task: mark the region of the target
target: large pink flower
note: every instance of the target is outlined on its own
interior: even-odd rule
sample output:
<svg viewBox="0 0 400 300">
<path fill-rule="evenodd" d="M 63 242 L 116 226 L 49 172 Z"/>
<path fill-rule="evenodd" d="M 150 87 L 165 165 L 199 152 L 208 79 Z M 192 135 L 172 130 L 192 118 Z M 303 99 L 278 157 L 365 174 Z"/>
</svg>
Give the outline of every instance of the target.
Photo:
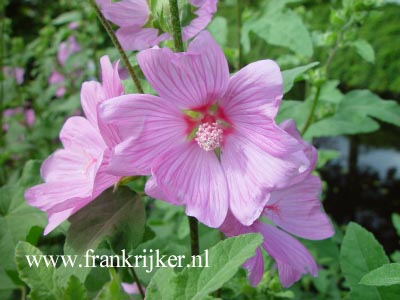
<svg viewBox="0 0 400 300">
<path fill-rule="evenodd" d="M 160 35 L 158 29 L 154 28 L 144 28 L 150 17 L 150 10 L 146 0 L 124 0 L 117 2 L 111 2 L 108 0 L 97 0 L 105 17 L 112 22 L 120 27 L 116 33 L 119 40 L 125 50 L 143 50 L 159 44 L 161 42 L 172 38 L 169 33 L 164 33 Z M 188 40 L 196 35 L 208 25 L 217 9 L 217 4 L 218 0 L 189 0 L 190 4 L 198 8 L 194 13 L 198 16 L 187 25 L 182 28 L 182 36 L 184 41 Z"/>
<path fill-rule="evenodd" d="M 290 186 L 272 192 L 270 197 L 266 204 L 263 215 L 282 229 L 282 230 L 258 220 L 250 226 L 243 226 L 230 212 L 220 230 L 228 236 L 234 236 L 252 232 L 261 233 L 264 238 L 263 247 L 272 258 L 276 261 L 281 282 L 284 287 L 290 286 L 304 274 L 317 275 L 317 266 L 314 259 L 305 247 L 293 237 L 283 231 L 284 230 L 305 239 L 318 240 L 331 237 L 334 232 L 328 217 L 321 209 L 321 204 L 318 197 L 321 190 L 321 183 L 319 178 L 310 174 L 316 164 L 316 150 L 310 145 L 302 141 L 304 153 L 311 162 L 303 174 L 297 176 Z M 248 260 L 244 265 L 248 270 L 248 276 L 252 285 L 256 286 L 262 278 L 264 271 L 264 264 L 261 249 L 258 249 L 255 256 Z M 286 121 L 280 126 L 300 141 L 301 139 L 292 121 Z"/>
<path fill-rule="evenodd" d="M 198 35 L 185 53 L 174 53 L 168 48 L 155 48 L 140 52 L 137 58 L 142 71 L 159 96 L 143 95 L 127 95 L 109 100 L 101 106 L 100 115 L 107 122 L 128 132 L 134 130 L 133 136 L 115 147 L 109 171 L 116 175 L 153 175 L 146 185 L 146 191 L 149 195 L 176 205 L 186 205 L 186 213 L 197 218 L 208 226 L 217 227 L 223 223 L 229 207 L 240 223 L 250 225 L 259 217 L 269 197 L 271 190 L 288 185 L 294 175 L 298 175 L 308 162 L 301 149 L 301 144 L 273 122 L 282 96 L 282 77 L 278 65 L 270 60 L 258 61 L 247 66 L 230 78 L 228 66 L 224 53 L 206 30 Z"/>
<path fill-rule="evenodd" d="M 121 140 L 120 133 L 113 127 L 104 125 L 97 117 L 98 104 L 109 98 L 123 95 L 123 88 L 118 75 L 118 64 L 113 68 L 108 57 L 101 57 L 102 73 L 102 84 L 94 81 L 84 83 L 81 92 L 81 102 L 86 118 L 80 117 L 72 117 L 67 120 L 60 133 L 60 139 L 64 147 L 54 153 L 44 161 L 41 167 L 41 173 L 44 183 L 28 189 L 25 194 L 28 203 L 48 213 L 49 222 L 45 230 L 46 235 L 62 222 L 95 198 L 106 189 L 118 181 L 119 177 L 113 176 L 106 173 L 111 148 Z"/>
</svg>

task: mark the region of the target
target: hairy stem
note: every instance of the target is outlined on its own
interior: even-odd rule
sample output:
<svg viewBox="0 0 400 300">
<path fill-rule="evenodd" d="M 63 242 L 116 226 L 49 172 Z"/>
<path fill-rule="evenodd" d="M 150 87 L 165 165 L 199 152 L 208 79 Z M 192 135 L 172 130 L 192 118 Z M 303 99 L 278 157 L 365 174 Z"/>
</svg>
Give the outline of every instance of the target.
<svg viewBox="0 0 400 300">
<path fill-rule="evenodd" d="M 198 225 L 198 222 L 196 218 L 189 216 L 188 215 L 190 231 L 191 248 L 191 252 L 192 256 L 194 255 L 198 255 L 200 254 L 199 247 Z"/>
<path fill-rule="evenodd" d="M 321 90 L 321 84 L 318 84 L 317 87 L 316 92 L 314 96 L 314 98 L 311 109 L 305 124 L 304 125 L 301 131 L 301 134 L 304 136 L 310 125 L 312 124 L 314 115 L 318 102 Z"/>
<path fill-rule="evenodd" d="M 169 0 L 172 26 L 172 32 L 174 43 L 175 51 L 179 52 L 183 52 L 184 50 L 184 46 L 182 38 L 182 32 L 179 13 L 178 1 L 176 0 Z"/>
<path fill-rule="evenodd" d="M 116 36 L 112 28 L 110 23 L 106 20 L 104 16 L 94 0 L 89 0 L 89 2 L 95 11 L 97 16 L 107 32 L 112 41 L 114 45 L 118 51 L 124 63 L 124 64 L 128 71 L 139 93 L 143 93 L 143 90 L 139 80 L 126 54 Z"/>
</svg>

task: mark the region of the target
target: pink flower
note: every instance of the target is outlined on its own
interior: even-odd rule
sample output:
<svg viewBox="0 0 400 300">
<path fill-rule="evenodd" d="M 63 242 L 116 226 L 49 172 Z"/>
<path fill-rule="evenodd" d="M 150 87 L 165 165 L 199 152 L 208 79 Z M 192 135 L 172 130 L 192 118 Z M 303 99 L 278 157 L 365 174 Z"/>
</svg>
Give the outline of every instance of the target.
<svg viewBox="0 0 400 300">
<path fill-rule="evenodd" d="M 5 66 L 4 68 L 3 66 L 3 72 L 6 77 L 13 77 L 20 86 L 23 83 L 24 79 L 24 75 L 25 71 L 23 68 L 17 67 L 12 68 L 10 67 Z"/>
<path fill-rule="evenodd" d="M 247 66 L 230 78 L 227 61 L 222 51 L 208 32 L 204 31 L 198 35 L 190 45 L 187 53 L 174 53 L 168 48 L 155 48 L 140 52 L 137 57 L 139 65 L 149 82 L 158 93 L 159 97 L 148 95 L 127 95 L 109 100 L 100 107 L 100 115 L 107 123 L 117 126 L 126 132 L 135 130 L 131 137 L 115 147 L 109 171 L 116 175 L 152 175 L 146 186 L 146 194 L 176 205 L 186 205 L 186 213 L 197 218 L 208 226 L 219 227 L 224 220 L 229 207 L 237 220 L 246 225 L 252 224 L 262 212 L 272 190 L 289 184 L 293 178 L 308 161 L 300 150 L 302 145 L 273 122 L 282 96 L 282 77 L 278 65 L 270 60 L 258 61 Z"/>
<path fill-rule="evenodd" d="M 106 18 L 120 27 L 116 33 L 119 40 L 125 50 L 143 50 L 156 45 L 165 40 L 171 39 L 171 35 L 168 33 L 159 34 L 159 30 L 155 28 L 146 28 L 146 24 L 151 17 L 149 8 L 146 0 L 124 0 L 117 2 L 112 2 L 105 0 L 96 0 L 101 7 L 103 13 Z M 182 32 L 183 40 L 185 41 L 193 37 L 206 27 L 211 20 L 213 15 L 217 9 L 217 4 L 218 0 L 189 0 L 190 4 L 198 8 L 195 12 L 197 18 L 193 19 L 188 25 L 183 27 Z"/>
<path fill-rule="evenodd" d="M 107 174 L 106 171 L 110 155 L 110 148 L 120 141 L 119 133 L 113 127 L 104 125 L 97 117 L 97 105 L 109 98 L 122 95 L 123 88 L 118 75 L 118 64 L 114 69 L 108 57 L 101 57 L 102 73 L 102 84 L 94 81 L 84 83 L 81 92 L 81 104 L 86 117 L 72 117 L 67 120 L 60 133 L 60 139 L 64 147 L 54 153 L 44 161 L 41 167 L 41 173 L 44 183 L 26 190 L 25 197 L 30 205 L 37 207 L 48 214 L 49 221 L 45 231 L 45 235 L 51 231 L 70 216 L 90 202 L 106 189 L 118 181 L 118 177 Z"/>
<path fill-rule="evenodd" d="M 292 121 L 287 121 L 280 125 L 286 131 L 300 141 L 303 145 L 303 151 L 310 161 L 310 165 L 304 173 L 296 177 L 292 185 L 272 192 L 270 197 L 265 206 L 263 215 L 282 229 L 275 227 L 258 220 L 250 226 L 243 226 L 230 212 L 220 230 L 228 236 L 234 236 L 252 232 L 261 233 L 264 238 L 263 247 L 272 258 L 276 261 L 281 282 L 284 287 L 290 286 L 304 274 L 317 275 L 317 264 L 306 248 L 298 241 L 282 230 L 284 230 L 305 239 L 318 240 L 330 237 L 335 233 L 328 217 L 321 209 L 321 204 L 318 197 L 321 190 L 321 182 L 319 178 L 310 174 L 317 160 L 316 151 L 312 146 L 302 141 Z M 258 249 L 255 256 L 249 259 L 245 264 L 251 284 L 255 286 L 261 281 L 264 271 L 263 257 L 260 249 Z"/>
<path fill-rule="evenodd" d="M 34 124 L 35 120 L 35 113 L 33 109 L 26 109 L 24 112 L 25 120 L 27 125 L 31 127 Z"/>
<path fill-rule="evenodd" d="M 61 66 L 64 66 L 68 58 L 73 54 L 80 51 L 81 49 L 79 43 L 78 43 L 73 35 L 72 35 L 68 37 L 67 41 L 61 43 L 57 54 L 57 58 Z"/>
<path fill-rule="evenodd" d="M 140 293 L 139 289 L 136 283 L 134 282 L 130 284 L 131 283 L 122 282 L 121 285 L 125 293 L 129 294 L 130 295 L 139 295 Z M 146 290 L 142 287 L 144 290 L 144 291 Z"/>
<path fill-rule="evenodd" d="M 58 98 L 62 97 L 66 93 L 66 89 L 64 85 L 63 84 L 65 80 L 65 77 L 59 72 L 54 70 L 48 79 L 48 83 L 53 85 L 57 85 L 56 96 Z"/>
</svg>

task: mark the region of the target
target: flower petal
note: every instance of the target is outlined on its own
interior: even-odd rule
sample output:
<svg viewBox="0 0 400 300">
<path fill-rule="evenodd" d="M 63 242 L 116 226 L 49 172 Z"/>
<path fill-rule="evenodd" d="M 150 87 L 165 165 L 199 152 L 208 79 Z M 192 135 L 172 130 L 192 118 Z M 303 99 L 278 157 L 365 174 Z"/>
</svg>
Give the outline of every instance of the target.
<svg viewBox="0 0 400 300">
<path fill-rule="evenodd" d="M 108 3 L 101 3 L 101 9 L 104 15 L 108 20 L 121 27 L 125 27 L 134 25 L 141 26 L 145 24 L 148 17 L 150 13 L 148 5 L 146 0 L 123 0 L 121 1 Z"/>
<path fill-rule="evenodd" d="M 137 56 L 138 62 L 143 72 L 150 83 L 161 97 L 178 104 L 181 109 L 191 109 L 204 106 L 212 103 L 223 96 L 228 85 L 229 71 L 226 59 L 221 49 L 208 32 L 204 31 L 194 39 L 185 53 L 174 53 L 168 48 L 155 48 L 142 51 Z"/>
<path fill-rule="evenodd" d="M 110 164 L 110 173 L 121 176 L 138 175 L 150 175 L 151 165 L 154 160 L 161 154 L 176 144 L 184 143 L 185 141 L 187 127 L 182 113 L 171 103 L 155 96 L 138 94 L 118 97 L 105 102 L 100 108 L 101 118 L 109 125 L 113 125 L 117 127 L 123 142 L 116 146 Z"/>
<path fill-rule="evenodd" d="M 138 26 L 130 26 L 128 27 L 122 27 L 117 30 L 116 35 L 122 46 L 125 51 L 131 51 L 129 50 L 138 51 L 147 49 L 156 45 L 162 41 L 169 39 L 170 36 L 167 32 L 159 36 L 158 34 L 158 30 L 153 28 L 142 28 Z"/>
<path fill-rule="evenodd" d="M 88 121 L 96 128 L 98 127 L 98 123 L 97 108 L 98 104 L 104 101 L 105 97 L 103 89 L 100 83 L 95 81 L 88 82 L 83 82 L 81 90 L 81 105 L 85 115 Z"/>
<path fill-rule="evenodd" d="M 227 180 L 230 192 L 230 207 L 234 216 L 244 225 L 251 225 L 260 215 L 270 196 L 270 191 L 282 186 L 287 186 L 294 175 L 298 173 L 298 167 L 297 163 L 290 160 L 278 158 L 272 156 L 255 145 L 244 136 L 239 134 L 231 134 L 226 137 L 222 150 L 221 159 L 222 164 Z"/>
<path fill-rule="evenodd" d="M 260 113 L 267 116 L 271 119 L 274 118 L 278 110 L 280 102 L 283 96 L 283 81 L 281 72 L 279 67 L 273 60 L 262 60 L 250 64 L 245 67 L 232 76 L 230 80 L 227 92 L 223 98 L 219 102 L 225 112 L 233 122 L 242 122 L 247 120 L 251 120 L 253 115 Z"/>
<path fill-rule="evenodd" d="M 317 277 L 317 266 L 315 261 L 306 248 L 298 241 L 289 235 L 273 226 L 259 222 L 257 222 L 253 227 L 259 232 L 261 232 L 264 237 L 263 247 L 275 260 L 277 264 L 281 282 L 284 287 L 288 287 L 298 280 L 304 274 L 310 274 Z"/>
<path fill-rule="evenodd" d="M 102 85 L 106 100 L 115 97 L 121 96 L 124 92 L 124 88 L 120 79 L 118 70 L 119 62 L 118 60 L 113 68 L 110 60 L 108 56 L 103 56 L 100 60 L 102 75 Z"/>
<path fill-rule="evenodd" d="M 214 152 L 202 150 L 198 145 L 192 142 L 179 145 L 163 154 L 153 165 L 152 172 L 157 185 L 161 188 L 167 199 L 162 199 L 173 204 L 186 204 L 186 213 L 191 216 L 195 217 L 208 226 L 213 227 L 217 227 L 221 225 L 226 216 L 228 208 L 228 192 L 225 177 L 218 159 Z"/>
<path fill-rule="evenodd" d="M 157 184 L 153 177 L 151 176 L 147 181 L 145 187 L 145 193 L 151 197 L 155 199 L 167 199 L 167 197 L 163 192 L 159 186 Z"/>
<path fill-rule="evenodd" d="M 321 182 L 319 178 L 310 174 L 304 181 L 296 184 L 287 188 L 272 192 L 271 197 L 264 211 L 265 216 L 279 226 L 285 230 L 300 237 L 315 240 L 325 239 L 331 237 L 334 233 L 332 225 L 326 214 L 322 211 L 322 207 L 318 197 L 321 190 Z"/>
<path fill-rule="evenodd" d="M 263 276 L 264 272 L 264 259 L 260 248 L 256 248 L 256 255 L 247 260 L 243 266 L 248 271 L 247 275 L 251 285 L 254 287 L 258 285 L 260 282 Z"/>
</svg>

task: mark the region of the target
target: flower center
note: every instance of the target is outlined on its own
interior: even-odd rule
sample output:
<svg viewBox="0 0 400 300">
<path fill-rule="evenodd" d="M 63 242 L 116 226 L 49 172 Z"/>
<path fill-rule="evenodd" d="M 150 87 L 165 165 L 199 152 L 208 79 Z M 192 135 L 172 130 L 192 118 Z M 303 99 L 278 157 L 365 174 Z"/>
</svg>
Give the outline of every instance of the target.
<svg viewBox="0 0 400 300">
<path fill-rule="evenodd" d="M 209 123 L 211 122 L 206 122 L 201 124 L 200 124 L 197 130 L 195 139 L 198 144 L 203 150 L 208 151 L 212 151 L 221 146 L 223 135 L 223 129 L 221 129 L 217 122 Z"/>
</svg>

